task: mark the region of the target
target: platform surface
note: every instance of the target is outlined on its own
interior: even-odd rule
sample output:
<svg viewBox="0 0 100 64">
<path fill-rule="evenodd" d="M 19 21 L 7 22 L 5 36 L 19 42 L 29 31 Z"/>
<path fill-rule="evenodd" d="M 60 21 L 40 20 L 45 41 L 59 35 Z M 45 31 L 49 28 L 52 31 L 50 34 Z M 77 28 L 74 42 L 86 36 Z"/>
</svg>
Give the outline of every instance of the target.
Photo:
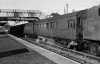
<svg viewBox="0 0 100 64">
<path fill-rule="evenodd" d="M 22 45 L 15 40 L 11 38 L 4 34 L 0 34 L 0 53 L 10 51 L 19 49 L 26 48 L 24 45 Z"/>
<path fill-rule="evenodd" d="M 27 47 L 14 39 L 4 34 L 5 35 L 0 35 L 0 64 L 56 64 L 56 63 L 49 59 L 43 56 L 37 52 L 33 50 L 31 50 Z"/>
<path fill-rule="evenodd" d="M 77 62 L 70 59 L 69 59 L 57 54 L 45 49 L 33 44 L 21 39 L 16 37 L 9 34 L 7 35 L 9 36 L 20 42 L 22 44 L 26 46 L 40 54 L 45 57 L 49 59 L 58 64 L 81 64 Z"/>
<path fill-rule="evenodd" d="M 56 63 L 43 56 L 35 51 L 32 51 L 28 52 L 19 54 L 6 57 L 0 58 L 0 64 L 56 64 Z"/>
</svg>

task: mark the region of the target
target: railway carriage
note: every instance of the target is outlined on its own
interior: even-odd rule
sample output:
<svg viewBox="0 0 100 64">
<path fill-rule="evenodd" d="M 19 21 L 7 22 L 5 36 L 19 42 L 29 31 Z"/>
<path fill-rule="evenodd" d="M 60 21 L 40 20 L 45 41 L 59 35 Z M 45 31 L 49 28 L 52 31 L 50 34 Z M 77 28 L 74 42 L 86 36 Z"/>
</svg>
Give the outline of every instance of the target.
<svg viewBox="0 0 100 64">
<path fill-rule="evenodd" d="M 83 33 L 84 37 L 83 38 L 85 39 L 96 40 L 100 41 L 100 8 L 96 7 L 92 7 L 94 8 L 90 8 L 87 12 L 87 18 L 84 22 L 83 25 L 84 29 Z"/>
<path fill-rule="evenodd" d="M 23 34 L 24 30 L 24 24 L 21 25 L 11 26 L 9 30 L 9 33 L 15 36 L 20 37 L 24 37 L 24 32 Z"/>
<path fill-rule="evenodd" d="M 92 54 L 96 55 L 100 54 L 100 6 L 96 6 L 94 7 L 93 7 L 89 9 L 88 10 L 86 14 L 86 19 L 83 23 L 82 26 L 83 24 L 83 38 L 86 42 L 84 43 L 87 43 L 88 41 L 89 45 L 90 46 L 88 46 Z"/>
<path fill-rule="evenodd" d="M 79 12 L 73 12 L 75 13 L 69 13 L 71 14 L 67 15 L 68 14 L 60 16 L 56 18 L 57 17 L 53 18 L 50 18 L 38 21 L 34 22 L 34 29 L 35 33 L 34 31 L 35 34 L 43 36 L 56 37 L 68 39 L 72 39 L 72 40 L 76 39 L 76 22 L 77 18 L 76 20 L 76 14 Z"/>
<path fill-rule="evenodd" d="M 32 37 L 33 36 L 29 36 L 35 34 L 33 32 L 34 28 L 33 30 L 33 23 L 31 22 L 26 24 L 25 23 L 24 31 L 25 37 L 28 36 L 28 37 Z"/>
</svg>

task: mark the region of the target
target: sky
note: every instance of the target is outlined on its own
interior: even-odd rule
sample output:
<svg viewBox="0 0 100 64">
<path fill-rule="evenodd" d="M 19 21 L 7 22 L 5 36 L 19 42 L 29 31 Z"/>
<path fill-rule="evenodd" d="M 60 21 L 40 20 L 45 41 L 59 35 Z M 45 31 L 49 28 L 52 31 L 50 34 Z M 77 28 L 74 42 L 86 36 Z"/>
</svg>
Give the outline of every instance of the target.
<svg viewBox="0 0 100 64">
<path fill-rule="evenodd" d="M 100 4 L 100 0 L 0 0 L 0 9 L 15 9 L 30 10 L 39 10 L 45 13 L 45 14 L 49 14 L 54 13 L 64 14 L 64 6 L 65 8 L 67 3 L 68 5 L 68 11 L 69 13 L 72 12 L 73 9 L 76 11 L 90 8 L 91 7 L 95 6 Z"/>
</svg>

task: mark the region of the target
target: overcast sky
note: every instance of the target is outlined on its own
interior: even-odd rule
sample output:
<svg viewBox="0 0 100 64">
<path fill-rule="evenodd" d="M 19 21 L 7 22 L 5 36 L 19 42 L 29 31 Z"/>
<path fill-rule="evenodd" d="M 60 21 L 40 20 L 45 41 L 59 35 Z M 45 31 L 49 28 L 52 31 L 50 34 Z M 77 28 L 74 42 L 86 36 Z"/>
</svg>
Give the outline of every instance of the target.
<svg viewBox="0 0 100 64">
<path fill-rule="evenodd" d="M 96 5 L 100 4 L 100 0 L 0 0 L 0 9 L 18 9 L 33 10 L 40 10 L 47 14 L 51 14 L 53 12 L 58 12 L 59 14 L 63 14 L 64 12 L 64 8 L 66 3 L 67 4 L 68 2 L 69 8 L 69 12 L 72 12 L 73 8 L 75 11 L 84 9 L 89 8 Z"/>
</svg>

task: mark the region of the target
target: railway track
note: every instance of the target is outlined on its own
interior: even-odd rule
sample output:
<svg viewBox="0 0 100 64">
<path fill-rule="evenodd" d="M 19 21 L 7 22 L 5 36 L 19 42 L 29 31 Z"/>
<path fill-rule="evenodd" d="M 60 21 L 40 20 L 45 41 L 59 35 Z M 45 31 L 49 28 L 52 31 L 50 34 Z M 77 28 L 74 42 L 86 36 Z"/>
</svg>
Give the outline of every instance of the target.
<svg viewBox="0 0 100 64">
<path fill-rule="evenodd" d="M 36 43 L 35 40 L 34 40 L 30 38 L 21 38 L 32 43 L 39 46 L 49 50 L 56 53 L 65 57 L 73 60 L 78 62 L 82 64 L 100 64 L 100 57 L 99 57 L 89 54 L 82 52 L 68 49 L 65 48 L 60 46 L 51 44 L 49 42 L 49 44 L 45 42 L 40 42 Z"/>
</svg>

